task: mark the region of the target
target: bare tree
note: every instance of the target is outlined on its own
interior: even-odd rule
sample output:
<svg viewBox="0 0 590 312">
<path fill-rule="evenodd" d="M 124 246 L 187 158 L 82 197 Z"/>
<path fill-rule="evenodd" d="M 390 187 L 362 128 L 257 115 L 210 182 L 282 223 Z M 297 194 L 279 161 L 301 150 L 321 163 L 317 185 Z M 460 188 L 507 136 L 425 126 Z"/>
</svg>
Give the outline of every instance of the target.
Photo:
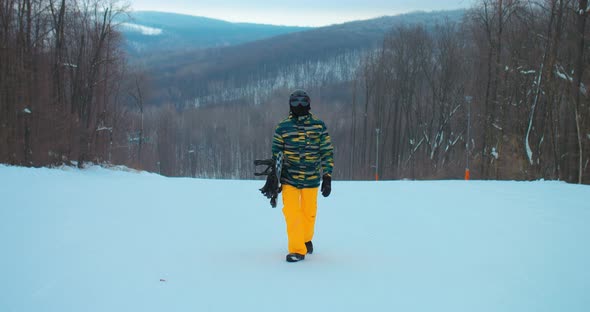
<svg viewBox="0 0 590 312">
<path fill-rule="evenodd" d="M 586 18 L 588 11 L 588 0 L 579 0 L 578 13 L 576 22 L 577 52 L 575 63 L 573 82 L 574 82 L 573 95 L 573 102 L 577 135 L 579 164 L 578 173 L 578 183 L 582 184 L 583 170 L 583 136 L 581 126 L 581 118 L 580 114 L 582 109 L 580 98 L 581 93 L 586 93 L 585 86 L 582 90 L 582 79 L 585 67 L 584 61 Z"/>
</svg>

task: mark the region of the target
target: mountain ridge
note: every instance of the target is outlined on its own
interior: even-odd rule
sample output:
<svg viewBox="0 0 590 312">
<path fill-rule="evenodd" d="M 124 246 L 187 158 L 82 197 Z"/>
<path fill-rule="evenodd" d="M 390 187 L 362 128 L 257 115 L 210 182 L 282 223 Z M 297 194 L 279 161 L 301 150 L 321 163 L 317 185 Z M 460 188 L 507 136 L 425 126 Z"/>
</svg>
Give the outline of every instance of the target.
<svg viewBox="0 0 590 312">
<path fill-rule="evenodd" d="M 125 50 L 134 58 L 141 57 L 146 55 L 172 51 L 184 51 L 223 46 L 229 46 L 262 39 L 282 34 L 310 29 L 310 27 L 283 26 L 248 23 L 235 23 L 217 19 L 183 14 L 151 11 L 134 11 L 128 20 L 120 20 L 121 25 L 120 29 L 126 40 Z M 142 32 L 146 29 L 156 30 L 150 33 Z"/>
<path fill-rule="evenodd" d="M 145 64 L 156 79 L 156 85 L 163 86 L 161 94 L 156 96 L 156 102 L 170 101 L 175 102 L 190 102 L 197 98 L 208 97 L 220 91 L 225 92 L 230 88 L 241 89 L 257 83 L 256 80 L 275 79 L 280 72 L 298 64 L 307 64 L 327 61 L 333 63 L 333 58 L 347 58 L 347 64 L 342 62 L 340 71 L 354 72 L 345 66 L 357 66 L 362 52 L 374 49 L 381 45 L 386 34 L 399 25 L 421 24 L 426 28 L 430 28 L 447 20 L 458 22 L 462 18 L 466 10 L 455 10 L 453 11 L 417 12 L 393 16 L 385 16 L 368 20 L 351 22 L 303 30 L 239 44 L 198 50 L 178 51 L 146 58 Z M 170 96 L 169 89 L 174 89 L 174 96 Z M 299 86 L 306 83 L 294 82 Z M 350 57 L 351 53 L 358 55 Z"/>
</svg>

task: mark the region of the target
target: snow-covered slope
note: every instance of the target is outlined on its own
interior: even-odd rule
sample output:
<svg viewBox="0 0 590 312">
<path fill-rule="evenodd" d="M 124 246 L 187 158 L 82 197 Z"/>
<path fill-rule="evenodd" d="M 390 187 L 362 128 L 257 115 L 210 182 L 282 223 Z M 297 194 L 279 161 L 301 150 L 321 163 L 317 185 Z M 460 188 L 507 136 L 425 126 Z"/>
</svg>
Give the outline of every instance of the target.
<svg viewBox="0 0 590 312">
<path fill-rule="evenodd" d="M 12 312 L 75 311 L 274 311 L 590 311 L 590 187 L 557 182 L 409 181 L 375 182 L 333 182 L 333 194 L 328 199 L 320 198 L 314 254 L 299 263 L 285 263 L 286 237 L 281 209 L 273 209 L 257 190 L 263 181 L 205 180 L 161 177 L 156 175 L 94 168 L 81 171 L 70 169 L 34 169 L 0 166 L 0 311 Z"/>
</svg>

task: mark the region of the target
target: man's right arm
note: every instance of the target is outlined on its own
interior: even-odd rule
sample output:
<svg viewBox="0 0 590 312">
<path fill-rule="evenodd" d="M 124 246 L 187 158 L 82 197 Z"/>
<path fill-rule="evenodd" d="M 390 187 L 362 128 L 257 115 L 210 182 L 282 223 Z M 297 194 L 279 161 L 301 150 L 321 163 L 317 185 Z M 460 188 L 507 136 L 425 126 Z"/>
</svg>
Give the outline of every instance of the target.
<svg viewBox="0 0 590 312">
<path fill-rule="evenodd" d="M 272 158 L 276 160 L 278 156 L 279 152 L 283 151 L 284 144 L 284 140 L 280 132 L 280 125 L 276 127 L 273 137 L 272 148 Z"/>
</svg>

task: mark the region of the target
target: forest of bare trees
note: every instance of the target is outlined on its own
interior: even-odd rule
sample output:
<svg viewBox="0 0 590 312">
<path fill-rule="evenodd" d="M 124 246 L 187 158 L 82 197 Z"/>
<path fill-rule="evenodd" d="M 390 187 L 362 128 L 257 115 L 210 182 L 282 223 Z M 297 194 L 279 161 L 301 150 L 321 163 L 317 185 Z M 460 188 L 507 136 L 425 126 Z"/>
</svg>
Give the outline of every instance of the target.
<svg viewBox="0 0 590 312">
<path fill-rule="evenodd" d="M 300 87 L 307 89 L 312 99 L 312 111 L 326 122 L 335 146 L 335 179 L 420 179 L 461 178 L 468 166 L 474 179 L 557 179 L 577 183 L 590 183 L 590 117 L 587 68 L 590 61 L 587 16 L 590 10 L 586 0 L 478 0 L 460 22 L 446 21 L 433 28 L 412 24 L 397 26 L 388 33 L 381 46 L 357 57 L 332 58 L 330 71 L 349 73 L 353 64 L 357 70 L 351 79 L 306 79 Z M 114 17 L 127 9 L 112 1 L 2 0 L 0 11 L 0 162 L 30 166 L 86 162 L 120 164 L 173 176 L 220 178 L 253 178 L 253 159 L 269 157 L 272 134 L 275 126 L 288 112 L 289 83 L 277 86 L 270 93 L 261 82 L 249 81 L 242 97 L 236 96 L 241 86 L 232 86 L 233 94 L 222 102 L 192 105 L 170 102 L 150 106 L 150 98 L 156 94 L 175 90 L 159 90 L 150 71 L 126 65 L 120 48 L 122 38 L 116 31 Z M 318 73 L 319 63 L 312 63 L 295 75 L 306 77 L 310 67 Z M 220 88 L 218 81 L 210 88 Z"/>
<path fill-rule="evenodd" d="M 87 161 L 106 162 L 109 158 L 107 146 L 112 143 L 113 125 L 117 123 L 117 96 L 124 66 L 124 61 L 119 48 L 121 37 L 114 29 L 114 19 L 126 10 L 115 1 L 87 0 L 1 0 L 0 9 L 0 162 L 30 166 L 37 166 L 77 161 L 80 165 Z"/>
<path fill-rule="evenodd" d="M 395 28 L 384 41 L 382 49 L 367 57 L 359 79 L 354 86 L 353 117 L 351 133 L 352 146 L 363 146 L 351 151 L 349 163 L 353 177 L 370 177 L 370 168 L 360 165 L 375 158 L 375 129 L 380 129 L 382 141 L 378 156 L 382 161 L 378 172 L 382 178 L 460 178 L 468 165 L 473 177 L 485 179 L 558 179 L 572 182 L 589 183 L 588 171 L 590 136 L 586 69 L 589 62 L 586 19 L 589 9 L 586 1 L 551 0 L 539 1 L 482 0 L 469 11 L 461 24 L 446 23 L 429 33 L 419 26 Z"/>
</svg>

